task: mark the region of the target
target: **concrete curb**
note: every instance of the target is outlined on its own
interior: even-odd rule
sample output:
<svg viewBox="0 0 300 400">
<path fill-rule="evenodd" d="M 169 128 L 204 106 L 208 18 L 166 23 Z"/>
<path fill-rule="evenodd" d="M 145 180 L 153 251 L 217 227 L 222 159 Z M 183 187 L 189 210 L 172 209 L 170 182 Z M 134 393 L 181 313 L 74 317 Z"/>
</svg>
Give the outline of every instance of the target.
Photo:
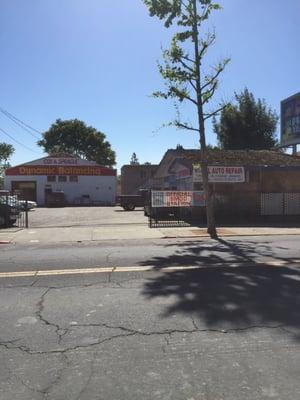
<svg viewBox="0 0 300 400">
<path fill-rule="evenodd" d="M 48 228 L 21 230 L 14 232 L 0 232 L 0 244 L 34 244 L 74 243 L 101 242 L 127 240 L 141 240 L 176 239 L 205 240 L 210 238 L 205 229 L 177 228 L 164 228 L 150 229 L 145 226 L 125 226 L 85 227 L 78 226 L 70 228 Z M 275 236 L 300 236 L 300 228 L 261 228 L 253 228 L 241 227 L 237 228 L 229 227 L 217 229 L 219 238 L 259 237 L 262 236 L 268 237 Z"/>
<path fill-rule="evenodd" d="M 291 236 L 295 236 L 300 235 L 300 233 L 238 233 L 234 234 L 230 233 L 232 234 L 222 234 L 217 236 L 220 237 L 227 237 L 254 236 L 287 236 L 287 235 Z M 198 237 L 209 238 L 211 237 L 207 234 L 204 234 L 200 235 L 191 235 L 183 236 L 178 235 L 178 236 L 165 236 L 161 239 L 166 239 L 193 238 Z"/>
</svg>

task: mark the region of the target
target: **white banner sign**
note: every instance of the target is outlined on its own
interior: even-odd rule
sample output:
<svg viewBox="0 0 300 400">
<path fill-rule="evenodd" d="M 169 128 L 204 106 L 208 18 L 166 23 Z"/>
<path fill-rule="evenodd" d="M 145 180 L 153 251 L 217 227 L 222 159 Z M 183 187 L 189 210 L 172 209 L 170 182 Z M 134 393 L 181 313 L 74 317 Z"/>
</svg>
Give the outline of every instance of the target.
<svg viewBox="0 0 300 400">
<path fill-rule="evenodd" d="M 180 207 L 201 206 L 205 206 L 205 199 L 203 191 L 151 191 L 151 197 L 152 207 Z"/>
<path fill-rule="evenodd" d="M 244 167 L 232 166 L 233 167 L 227 166 L 208 166 L 209 182 L 214 183 L 240 183 L 245 182 L 245 172 Z M 193 182 L 202 182 L 202 176 L 200 166 L 194 166 L 193 171 Z"/>
</svg>

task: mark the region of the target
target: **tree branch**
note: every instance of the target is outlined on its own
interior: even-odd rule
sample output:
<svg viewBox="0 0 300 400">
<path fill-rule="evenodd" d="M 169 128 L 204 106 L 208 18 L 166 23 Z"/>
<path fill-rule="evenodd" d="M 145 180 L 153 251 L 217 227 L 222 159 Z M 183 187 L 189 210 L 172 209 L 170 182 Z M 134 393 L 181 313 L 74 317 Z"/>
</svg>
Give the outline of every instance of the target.
<svg viewBox="0 0 300 400">
<path fill-rule="evenodd" d="M 199 53 L 199 59 L 201 60 L 204 55 L 204 54 L 208 48 L 210 46 L 214 43 L 215 39 L 215 35 L 214 33 L 212 34 L 208 34 L 207 36 L 207 40 L 205 41 L 203 40 L 201 44 L 202 44 L 202 47 Z"/>
<path fill-rule="evenodd" d="M 174 96 L 178 97 L 178 98 L 183 100 L 184 99 L 191 101 L 197 108 L 198 106 L 198 105 L 197 101 L 188 95 L 189 94 L 183 91 L 185 90 L 181 90 L 179 89 L 174 86 L 173 86 L 169 88 L 169 96 L 173 96 L 172 95 L 173 92 Z"/>
<path fill-rule="evenodd" d="M 207 82 L 203 85 L 202 84 L 201 91 L 202 91 L 207 87 L 213 83 L 223 71 L 224 71 L 225 67 L 229 61 L 229 59 L 226 59 L 216 70 L 216 71 L 215 75 L 212 75 Z"/>
<path fill-rule="evenodd" d="M 182 55 L 182 58 L 186 60 L 187 61 L 191 62 L 191 63 L 195 64 L 195 60 L 194 60 L 190 58 L 186 55 Z"/>
<path fill-rule="evenodd" d="M 213 97 L 218 86 L 218 81 L 215 81 L 213 84 L 212 88 L 203 93 L 202 94 L 202 102 L 203 104 L 208 103 L 211 98 Z"/>
<path fill-rule="evenodd" d="M 188 81 L 195 91 L 197 91 L 197 88 L 192 79 L 188 79 Z"/>
<path fill-rule="evenodd" d="M 219 69 L 216 73 L 216 74 L 211 77 L 208 82 L 204 84 L 201 88 L 201 90 L 203 90 L 210 85 L 212 85 L 215 80 L 216 80 L 223 70 Z"/>
<path fill-rule="evenodd" d="M 191 126 L 184 123 L 182 123 L 179 121 L 175 121 L 174 123 L 175 127 L 182 129 L 184 129 L 194 131 L 199 133 L 199 129 L 194 128 Z"/>
<path fill-rule="evenodd" d="M 188 65 L 180 58 L 181 59 L 176 60 L 181 63 L 181 65 L 193 74 L 194 74 L 194 69 Z"/>
<path fill-rule="evenodd" d="M 227 104 L 225 105 L 224 105 L 213 112 L 208 114 L 204 114 L 204 120 L 206 120 L 218 114 L 219 113 L 229 105 Z"/>
</svg>

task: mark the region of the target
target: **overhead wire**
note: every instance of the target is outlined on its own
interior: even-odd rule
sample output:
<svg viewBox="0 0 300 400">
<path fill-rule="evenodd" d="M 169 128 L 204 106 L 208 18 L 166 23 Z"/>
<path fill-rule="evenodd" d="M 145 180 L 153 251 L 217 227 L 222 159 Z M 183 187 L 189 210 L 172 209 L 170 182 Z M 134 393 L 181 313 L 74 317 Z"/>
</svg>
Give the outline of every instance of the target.
<svg viewBox="0 0 300 400">
<path fill-rule="evenodd" d="M 20 142 L 8 133 L 3 129 L 0 126 L 0 131 L 12 140 L 21 146 L 28 150 L 37 154 L 38 154 L 40 153 L 28 147 L 24 144 Z"/>
<path fill-rule="evenodd" d="M 39 133 L 37 134 L 42 135 L 42 132 L 34 128 L 28 124 L 24 122 L 6 110 L 1 107 L 0 108 L 0 112 L 8 118 L 17 125 L 27 132 L 32 136 L 36 138 L 36 139 L 40 139 L 41 138 L 32 132 L 34 132 Z"/>
</svg>

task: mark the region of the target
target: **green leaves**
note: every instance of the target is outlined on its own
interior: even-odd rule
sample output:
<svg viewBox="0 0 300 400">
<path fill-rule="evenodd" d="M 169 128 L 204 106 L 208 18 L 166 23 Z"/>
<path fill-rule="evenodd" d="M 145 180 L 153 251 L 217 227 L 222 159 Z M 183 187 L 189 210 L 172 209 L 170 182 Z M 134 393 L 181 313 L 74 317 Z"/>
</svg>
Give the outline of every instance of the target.
<svg viewBox="0 0 300 400">
<path fill-rule="evenodd" d="M 164 21 L 164 25 L 169 28 L 175 21 L 180 26 L 192 26 L 195 20 L 192 18 L 193 4 L 193 0 L 142 0 L 147 7 L 151 16 L 155 16 Z M 200 7 L 201 12 L 196 16 L 197 23 L 200 24 L 204 21 L 208 19 L 212 11 L 221 10 L 221 5 L 214 3 L 210 0 L 196 0 Z"/>
<path fill-rule="evenodd" d="M 9 167 L 8 159 L 11 157 L 15 150 L 13 146 L 10 144 L 6 143 L 2 142 L 4 143 L 0 143 L 0 189 L 2 189 L 3 188 L 4 176 L 5 169 Z"/>
<path fill-rule="evenodd" d="M 239 94 L 235 94 L 236 103 L 230 105 L 222 111 L 219 121 L 214 120 L 213 124 L 215 133 L 217 134 L 218 140 L 222 148 L 231 150 L 236 149 L 272 149 L 276 144 L 276 131 L 278 119 L 276 112 L 269 108 L 264 100 L 259 99 L 255 100 L 254 95 L 247 88 Z"/>
<path fill-rule="evenodd" d="M 15 150 L 13 146 L 11 144 L 5 143 L 0 143 L 0 163 L 5 162 L 11 157 Z"/>
<path fill-rule="evenodd" d="M 173 23 L 174 19 L 178 17 L 179 16 L 181 12 L 182 2 L 181 0 L 143 0 L 144 4 L 148 7 L 150 14 L 150 16 L 156 16 L 160 19 L 165 21 L 165 26 L 168 27 Z"/>
<path fill-rule="evenodd" d="M 78 156 L 105 166 L 113 166 L 115 163 L 115 154 L 106 138 L 105 134 L 97 130 L 93 127 L 87 126 L 84 122 L 77 119 L 71 120 L 63 120 L 59 119 L 53 124 L 52 124 L 48 131 L 43 134 L 43 139 L 38 142 L 38 145 L 44 148 L 44 151 L 50 154 L 57 153 L 66 153 Z"/>
</svg>

